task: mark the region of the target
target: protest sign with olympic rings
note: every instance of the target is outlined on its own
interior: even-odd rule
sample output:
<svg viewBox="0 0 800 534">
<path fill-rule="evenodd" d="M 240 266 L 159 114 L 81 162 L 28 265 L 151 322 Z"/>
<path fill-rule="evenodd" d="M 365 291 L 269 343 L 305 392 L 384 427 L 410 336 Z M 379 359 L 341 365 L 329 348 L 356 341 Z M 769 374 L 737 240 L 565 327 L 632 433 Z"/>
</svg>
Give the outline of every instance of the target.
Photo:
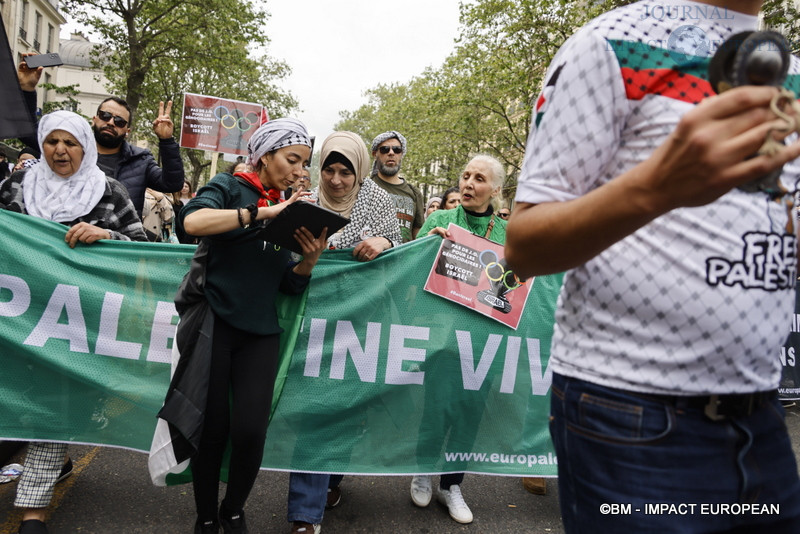
<svg viewBox="0 0 800 534">
<path fill-rule="evenodd" d="M 260 125 L 267 120 L 263 107 L 259 104 L 227 99 L 211 96 L 186 93 L 184 97 L 184 104 L 181 125 L 180 147 L 190 148 L 241 155 L 247 155 L 247 144 L 251 136 Z"/>
<path fill-rule="evenodd" d="M 469 307 L 516 330 L 527 301 L 534 279 L 523 281 L 512 271 L 508 267 L 505 261 L 503 246 L 481 237 L 451 223 L 447 228 L 452 238 L 443 240 L 425 285 L 424 289 L 463 306 Z"/>
</svg>

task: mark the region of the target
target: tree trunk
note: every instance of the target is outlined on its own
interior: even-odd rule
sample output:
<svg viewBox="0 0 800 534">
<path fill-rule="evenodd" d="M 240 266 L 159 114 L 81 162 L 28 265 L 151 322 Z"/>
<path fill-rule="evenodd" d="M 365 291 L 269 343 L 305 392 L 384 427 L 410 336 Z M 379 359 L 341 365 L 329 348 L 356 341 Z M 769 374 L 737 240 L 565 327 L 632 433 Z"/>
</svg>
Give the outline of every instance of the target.
<svg viewBox="0 0 800 534">
<path fill-rule="evenodd" d="M 206 184 L 209 178 L 204 179 L 203 174 L 206 169 L 211 165 L 210 161 L 205 161 L 202 157 L 203 151 L 190 149 L 191 150 L 186 150 L 191 167 L 191 179 L 192 190 L 196 192 L 200 184 Z"/>
</svg>

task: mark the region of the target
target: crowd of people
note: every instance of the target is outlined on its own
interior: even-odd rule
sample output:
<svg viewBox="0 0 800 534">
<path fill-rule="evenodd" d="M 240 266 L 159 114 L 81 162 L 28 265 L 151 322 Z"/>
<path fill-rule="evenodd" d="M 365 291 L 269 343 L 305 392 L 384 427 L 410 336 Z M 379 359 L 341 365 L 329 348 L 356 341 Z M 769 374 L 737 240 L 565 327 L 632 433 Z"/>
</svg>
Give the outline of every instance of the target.
<svg viewBox="0 0 800 534">
<path fill-rule="evenodd" d="M 501 163 L 483 154 L 469 163 L 457 185 L 426 203 L 418 189 L 399 172 L 409 144 L 401 133 L 389 130 L 373 139 L 370 152 L 359 134 L 344 131 L 332 133 L 321 145 L 319 185 L 312 190 L 308 168 L 313 142 L 302 123 L 292 119 L 271 120 L 258 129 L 249 141 L 247 161 L 237 162 L 194 193 L 183 172 L 170 118 L 171 102 L 161 104 L 153 129 L 159 139 L 160 166 L 148 150 L 134 147 L 127 142 L 133 112 L 124 100 L 112 96 L 101 103 L 90 124 L 72 112 L 62 111 L 46 114 L 39 123 L 39 143 L 19 154 L 20 173 L 9 170 L 0 187 L 0 207 L 69 224 L 68 244 L 112 239 L 198 244 L 188 281 L 202 268 L 204 284 L 182 284 L 175 302 L 181 319 L 175 339 L 182 356 L 159 416 L 171 423 L 173 398 L 192 388 L 185 380 L 206 376 L 208 384 L 193 401 L 203 416 L 191 463 L 197 515 L 194 532 L 247 532 L 244 506 L 260 466 L 277 363 L 279 329 L 273 304 L 276 292 L 302 293 L 323 249 L 351 249 L 355 261 L 371 261 L 387 250 L 426 235 L 446 235 L 443 213 L 457 214 L 453 221 L 471 229 L 466 220 L 491 221 L 487 238 L 503 244 L 505 219 L 493 215 L 505 176 Z M 55 485 L 73 471 L 66 444 L 30 442 L 15 504 L 25 510 L 19 533 L 36 534 L 48 532 L 44 520 Z M 304 253 L 293 259 L 287 250 L 262 245 L 258 228 L 292 203 L 309 199 L 351 221 L 336 233 L 314 237 L 304 227 L 296 234 Z M 324 510 L 340 503 L 342 474 L 291 473 L 288 494 L 288 518 L 293 532 L 320 532 Z M 469 524 L 473 517 L 460 492 L 463 475 L 443 475 L 437 495 L 455 521 Z M 410 497 L 420 507 L 431 501 L 430 476 L 413 477 Z M 230 438 L 233 453 L 223 502 L 216 502 L 223 450 Z M 17 73 L 29 104 L 41 69 L 28 69 L 23 60 Z M 214 333 L 207 345 L 196 343 L 200 327 Z M 274 284 L 250 284 L 257 273 Z M 97 217 L 93 205 L 115 213 Z M 419 488 L 426 480 L 428 495 L 421 497 Z M 103 203 L 101 193 L 114 199 Z M 255 287 L 262 293 L 253 299 Z"/>
<path fill-rule="evenodd" d="M 175 341 L 182 355 L 159 416 L 171 423 L 185 416 L 173 403 L 188 396 L 200 414 L 191 440 L 196 533 L 246 533 L 245 506 L 262 458 L 277 367 L 279 329 L 274 303 L 277 292 L 302 294 L 324 249 L 349 249 L 354 261 L 369 262 L 403 243 L 433 235 L 448 240 L 450 223 L 504 246 L 509 266 L 523 276 L 565 273 L 558 304 L 550 364 L 553 371 L 550 429 L 558 458 L 559 500 L 566 532 L 800 532 L 800 479 L 776 391 L 780 373 L 778 350 L 789 328 L 795 295 L 794 280 L 768 292 L 760 281 L 780 258 L 766 244 L 795 228 L 782 200 L 800 180 L 800 173 L 789 163 L 800 155 L 792 108 L 775 113 L 781 94 L 775 86 L 737 87 L 712 98 L 695 97 L 694 88 L 707 82 L 685 55 L 660 54 L 656 63 L 650 42 L 665 42 L 687 20 L 716 43 L 756 27 L 761 1 L 675 3 L 684 17 L 653 17 L 660 3 L 643 0 L 598 17 L 568 40 L 552 61 L 530 133 L 514 205 L 501 199 L 507 170 L 496 158 L 482 153 L 467 161 L 456 185 L 426 199 L 400 171 L 410 143 L 394 129 L 375 136 L 369 148 L 356 132 L 336 131 L 322 142 L 318 185 L 313 190 L 307 171 L 314 141 L 300 121 L 279 118 L 262 125 L 249 140 L 248 159 L 219 174 L 194 195 L 183 170 L 171 120 L 171 102 L 162 103 L 152 128 L 159 139 L 160 166 L 148 151 L 127 143 L 133 113 L 125 101 L 114 96 L 101 103 L 90 124 L 74 113 L 59 110 L 41 117 L 37 139 L 13 167 L 0 160 L 0 208 L 68 225 L 65 247 L 106 239 L 197 243 L 194 260 L 175 301 L 181 319 Z M 66 444 L 30 442 L 14 505 L 24 509 L 20 534 L 45 534 L 44 514 L 55 485 L 71 470 Z M 325 510 L 340 503 L 342 475 L 294 472 L 290 475 L 287 518 L 294 533 L 319 534 Z M 316 236 L 303 227 L 295 233 L 302 255 L 264 244 L 259 229 L 291 204 L 310 200 L 349 219 L 341 230 Z M 739 503 L 779 505 L 780 514 L 606 514 L 607 503 L 633 504 Z M 456 522 L 470 524 L 474 517 L 462 494 L 463 472 L 441 475 L 434 493 Z M 410 496 L 415 506 L 427 507 L 434 497 L 433 477 L 424 474 L 411 477 Z M 708 265 L 721 258 L 754 274 L 724 283 L 712 281 Z M 749 182 L 782 170 L 785 188 L 767 193 L 754 192 Z M 23 63 L 17 72 L 28 103 L 41 72 Z M 225 497 L 218 503 L 218 484 L 224 449 L 230 439 L 232 455 Z M 632 90 L 630 72 L 656 71 L 655 64 L 676 75 L 669 79 L 653 75 Z M 525 478 L 522 485 L 535 494 L 547 491 L 544 479 Z M 701 6 L 726 6 L 725 17 L 710 16 Z M 792 56 L 787 71 L 800 77 L 800 62 Z M 186 381 L 201 376 L 209 386 L 198 389 Z M 207 343 L 197 343 L 200 330 L 211 333 Z M 794 265 L 796 255 L 795 249 L 782 251 Z M 435 424 L 455 424 L 441 417 Z"/>
</svg>

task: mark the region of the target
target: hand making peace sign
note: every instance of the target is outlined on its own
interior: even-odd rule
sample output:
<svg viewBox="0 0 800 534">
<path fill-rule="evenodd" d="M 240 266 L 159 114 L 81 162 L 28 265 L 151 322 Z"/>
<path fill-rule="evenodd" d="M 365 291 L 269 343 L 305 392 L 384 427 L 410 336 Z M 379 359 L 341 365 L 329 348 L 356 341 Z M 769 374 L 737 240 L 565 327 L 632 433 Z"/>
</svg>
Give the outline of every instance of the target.
<svg viewBox="0 0 800 534">
<path fill-rule="evenodd" d="M 153 130 L 159 139 L 167 139 L 173 137 L 174 125 L 171 119 L 172 101 L 168 101 L 165 108 L 164 101 L 159 101 L 159 109 L 157 118 L 153 122 Z"/>
</svg>

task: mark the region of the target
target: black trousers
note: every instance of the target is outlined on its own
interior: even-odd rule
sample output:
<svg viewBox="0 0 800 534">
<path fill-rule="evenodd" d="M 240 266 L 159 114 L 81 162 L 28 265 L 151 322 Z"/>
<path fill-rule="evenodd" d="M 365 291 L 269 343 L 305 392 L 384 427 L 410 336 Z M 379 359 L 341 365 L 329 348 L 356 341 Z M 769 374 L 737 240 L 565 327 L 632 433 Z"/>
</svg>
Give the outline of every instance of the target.
<svg viewBox="0 0 800 534">
<path fill-rule="evenodd" d="M 225 509 L 233 513 L 242 510 L 257 476 L 261 463 L 279 358 L 279 334 L 261 336 L 239 330 L 216 317 L 212 347 L 212 359 L 206 412 L 199 450 L 191 462 L 195 500 L 198 516 L 203 521 L 216 519 L 219 479 L 223 456 L 229 435 L 231 440 L 231 456 L 227 488 L 223 502 Z"/>
</svg>

